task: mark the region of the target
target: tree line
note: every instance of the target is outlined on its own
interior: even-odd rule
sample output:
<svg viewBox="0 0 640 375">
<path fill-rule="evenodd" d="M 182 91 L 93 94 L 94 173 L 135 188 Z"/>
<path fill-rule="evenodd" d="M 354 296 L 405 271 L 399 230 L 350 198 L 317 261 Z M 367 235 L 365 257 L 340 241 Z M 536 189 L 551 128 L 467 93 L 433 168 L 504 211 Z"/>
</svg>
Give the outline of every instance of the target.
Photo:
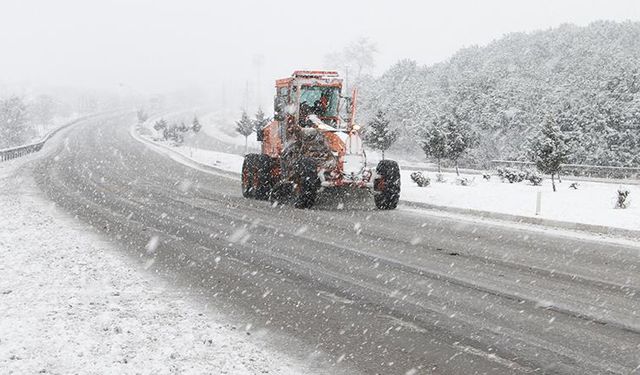
<svg viewBox="0 0 640 375">
<path fill-rule="evenodd" d="M 43 136 L 46 131 L 50 128 L 52 122 L 56 116 L 70 116 L 73 110 L 68 106 L 47 95 L 40 95 L 30 100 L 26 100 L 22 97 L 13 95 L 5 98 L 0 98 L 0 148 L 5 148 L 17 146 L 33 141 L 35 137 Z"/>
<path fill-rule="evenodd" d="M 560 130 L 567 148 L 566 163 L 577 164 L 634 167 L 640 166 L 640 40 L 640 22 L 595 22 L 585 27 L 569 25 L 538 32 L 509 34 L 483 47 L 470 47 L 461 50 L 445 62 L 429 66 L 421 66 L 410 60 L 400 61 L 378 77 L 365 76 L 360 84 L 360 120 L 367 122 L 376 117 L 379 110 L 383 110 L 391 120 L 392 128 L 399 132 L 396 149 L 428 152 L 435 162 L 439 157 L 447 163 L 482 169 L 488 167 L 494 159 L 531 161 L 531 148 L 550 118 Z M 465 153 L 456 158 L 457 147 L 447 146 L 445 140 L 452 121 L 465 133 L 474 134 Z M 458 144 L 465 144 L 465 137 L 455 136 Z M 423 149 L 426 133 L 428 141 L 428 150 Z M 452 155 L 445 157 L 448 148 Z"/>
<path fill-rule="evenodd" d="M 433 120 L 432 124 L 421 133 L 419 142 L 424 153 L 427 158 L 435 159 L 438 169 L 438 173 L 441 173 L 441 164 L 443 160 L 448 160 L 454 163 L 457 175 L 459 175 L 458 160 L 478 142 L 478 135 L 454 113 L 440 116 Z M 555 178 L 560 172 L 562 164 L 567 162 L 570 151 L 566 137 L 559 125 L 552 117 L 548 117 L 537 135 L 529 142 L 526 152 L 528 160 L 532 161 L 540 172 L 551 176 L 553 190 L 556 191 Z M 384 160 L 384 152 L 389 149 L 398 138 L 400 132 L 390 126 L 390 121 L 383 111 L 378 111 L 375 116 L 367 125 L 363 138 L 369 147 L 382 152 L 382 157 Z"/>
</svg>

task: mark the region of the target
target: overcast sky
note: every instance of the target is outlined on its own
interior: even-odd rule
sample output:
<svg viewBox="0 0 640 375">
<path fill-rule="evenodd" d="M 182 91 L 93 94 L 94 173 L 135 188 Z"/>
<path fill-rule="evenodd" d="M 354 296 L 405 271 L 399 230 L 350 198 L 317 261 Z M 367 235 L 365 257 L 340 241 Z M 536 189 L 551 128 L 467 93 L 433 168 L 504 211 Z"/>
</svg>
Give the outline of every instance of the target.
<svg viewBox="0 0 640 375">
<path fill-rule="evenodd" d="M 378 45 L 377 73 L 401 58 L 408 58 L 427 64 L 444 60 L 461 47 L 486 43 L 508 32 L 544 29 L 568 22 L 584 26 L 593 20 L 640 20 L 640 1 L 545 0 L 441 1 L 364 1 L 327 0 L 319 1 L 289 0 L 250 1 L 246 0 L 221 1 L 205 0 L 0 0 L 0 82 L 17 81 L 56 85 L 72 85 L 108 87 L 123 85 L 144 92 L 163 90 L 197 84 L 216 91 L 225 83 L 232 96 L 248 80 L 256 81 L 252 59 L 257 53 L 265 56 L 261 82 L 264 91 L 270 90 L 272 79 L 289 75 L 293 69 L 318 67 L 327 53 L 340 49 L 349 42 L 361 36 L 367 37 Z"/>
</svg>

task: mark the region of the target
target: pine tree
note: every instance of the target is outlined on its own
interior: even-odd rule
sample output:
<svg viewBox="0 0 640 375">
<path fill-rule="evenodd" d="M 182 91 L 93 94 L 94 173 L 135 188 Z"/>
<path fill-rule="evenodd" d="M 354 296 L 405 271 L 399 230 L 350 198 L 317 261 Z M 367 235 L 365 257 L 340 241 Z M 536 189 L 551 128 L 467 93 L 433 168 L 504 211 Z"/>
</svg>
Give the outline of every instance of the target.
<svg viewBox="0 0 640 375">
<path fill-rule="evenodd" d="M 177 126 L 177 131 L 181 132 L 179 133 L 184 133 L 188 132 L 191 128 L 189 126 L 185 125 L 187 124 L 183 121 L 182 120 L 179 126 Z"/>
<path fill-rule="evenodd" d="M 536 137 L 532 143 L 530 151 L 531 158 L 540 172 L 551 175 L 553 191 L 555 192 L 556 188 L 554 176 L 560 172 L 561 164 L 566 162 L 569 152 L 563 132 L 553 118 L 548 117 L 545 122 L 538 137 Z"/>
<path fill-rule="evenodd" d="M 257 134 L 269 123 L 270 119 L 270 118 L 266 117 L 261 107 L 260 107 L 256 113 L 255 115 L 255 119 L 253 121 L 255 131 Z"/>
<path fill-rule="evenodd" d="M 446 119 L 446 134 L 448 149 L 447 158 L 455 163 L 456 174 L 459 176 L 458 163 L 459 158 L 470 148 L 474 146 L 476 142 L 476 138 L 468 125 L 457 116 L 454 115 Z"/>
<path fill-rule="evenodd" d="M 166 120 L 162 119 L 160 119 L 154 123 L 154 128 L 156 131 L 165 130 L 167 129 L 167 124 Z"/>
<path fill-rule="evenodd" d="M 432 122 L 432 126 L 428 128 L 423 132 L 422 141 L 422 148 L 428 158 L 430 157 L 436 159 L 438 168 L 438 173 L 441 173 L 441 161 L 449 156 L 449 144 L 448 144 L 446 131 L 443 125 L 446 120 L 444 117 L 440 117 Z"/>
<path fill-rule="evenodd" d="M 254 130 L 254 124 L 248 116 L 245 110 L 244 112 L 243 110 L 241 120 L 236 122 L 236 131 L 245 137 L 245 155 L 248 151 L 248 136 L 252 134 Z"/>
<path fill-rule="evenodd" d="M 197 134 L 201 129 L 202 127 L 197 116 L 194 116 L 194 118 L 192 122 L 192 131 Z"/>
<path fill-rule="evenodd" d="M 389 128 L 390 121 L 386 117 L 385 113 L 381 110 L 379 110 L 376 115 L 368 124 L 364 139 L 366 144 L 372 148 L 381 151 L 383 161 L 385 157 L 384 154 L 398 138 L 399 134 L 399 130 L 394 130 Z"/>
</svg>

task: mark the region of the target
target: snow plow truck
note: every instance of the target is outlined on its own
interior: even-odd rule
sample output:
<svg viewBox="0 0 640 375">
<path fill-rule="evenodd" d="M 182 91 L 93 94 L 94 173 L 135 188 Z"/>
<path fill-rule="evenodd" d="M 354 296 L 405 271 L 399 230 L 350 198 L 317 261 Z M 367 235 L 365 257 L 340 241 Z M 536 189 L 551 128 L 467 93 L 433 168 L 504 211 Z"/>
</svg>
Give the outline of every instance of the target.
<svg viewBox="0 0 640 375">
<path fill-rule="evenodd" d="M 352 97 L 342 96 L 343 81 L 335 71 L 295 71 L 291 77 L 277 80 L 273 120 L 261 129 L 257 129 L 257 138 L 261 143 L 261 154 L 246 154 L 242 168 L 242 192 L 244 197 L 265 200 L 291 200 L 296 208 L 311 208 L 314 204 L 318 193 L 325 189 L 343 188 L 368 189 L 373 196 L 377 209 L 396 209 L 400 193 L 400 172 L 398 164 L 391 160 L 381 160 L 374 169 L 368 166 L 359 127 L 355 122 L 357 90 L 353 90 Z"/>
</svg>

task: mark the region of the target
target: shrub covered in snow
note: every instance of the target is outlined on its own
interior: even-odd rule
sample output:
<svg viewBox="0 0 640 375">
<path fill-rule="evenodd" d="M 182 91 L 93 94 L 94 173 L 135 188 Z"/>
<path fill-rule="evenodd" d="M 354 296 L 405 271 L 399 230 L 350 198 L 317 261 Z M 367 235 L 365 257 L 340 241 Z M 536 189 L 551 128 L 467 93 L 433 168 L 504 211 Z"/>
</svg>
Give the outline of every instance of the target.
<svg viewBox="0 0 640 375">
<path fill-rule="evenodd" d="M 186 131 L 184 127 L 180 126 L 173 125 L 163 129 L 162 132 L 164 140 L 168 141 L 172 141 L 178 145 L 184 143 L 184 135 Z"/>
<path fill-rule="evenodd" d="M 425 187 L 430 185 L 430 179 L 428 176 L 424 176 L 422 172 L 417 171 L 412 173 L 411 172 L 410 178 L 420 187 Z"/>
<path fill-rule="evenodd" d="M 446 182 L 446 180 L 443 174 L 441 173 L 437 173 L 436 176 L 436 182 L 442 183 Z"/>
<path fill-rule="evenodd" d="M 456 184 L 459 185 L 464 186 L 468 186 L 472 185 L 475 180 L 475 178 L 463 177 L 458 177 L 456 180 Z"/>
<path fill-rule="evenodd" d="M 515 183 L 522 182 L 527 176 L 527 172 L 514 168 L 506 167 L 508 168 L 498 168 L 497 173 L 502 181 L 506 180 L 510 183 Z"/>
<path fill-rule="evenodd" d="M 625 209 L 629 207 L 631 203 L 629 196 L 630 195 L 630 191 L 626 189 L 622 188 L 619 188 L 617 192 L 618 194 L 615 208 Z"/>
<path fill-rule="evenodd" d="M 531 170 L 527 170 L 526 172 L 525 170 L 526 176 L 526 180 L 528 180 L 532 185 L 536 186 L 540 186 L 543 180 L 542 176 L 539 172 Z"/>
<path fill-rule="evenodd" d="M 483 173 L 483 175 L 482 176 L 484 180 L 489 181 L 491 178 L 491 174 L 489 173 Z"/>
<path fill-rule="evenodd" d="M 194 118 L 192 125 L 188 125 L 183 122 L 179 123 L 169 123 L 164 119 L 160 119 L 154 122 L 153 129 L 160 135 L 155 138 L 155 140 L 161 140 L 168 141 L 174 145 L 179 145 L 183 143 L 186 135 L 190 132 L 196 133 L 200 131 L 201 126 L 197 118 Z"/>
<path fill-rule="evenodd" d="M 536 186 L 538 186 L 542 183 L 543 179 L 542 175 L 538 172 L 534 170 L 526 169 L 528 170 L 523 170 L 515 168 L 505 167 L 507 168 L 498 168 L 497 173 L 502 181 L 507 181 L 510 183 L 518 183 L 526 180 L 527 181 Z"/>
<path fill-rule="evenodd" d="M 578 182 L 574 182 L 570 184 L 569 187 L 571 189 L 577 190 L 579 186 L 579 183 Z"/>
</svg>

